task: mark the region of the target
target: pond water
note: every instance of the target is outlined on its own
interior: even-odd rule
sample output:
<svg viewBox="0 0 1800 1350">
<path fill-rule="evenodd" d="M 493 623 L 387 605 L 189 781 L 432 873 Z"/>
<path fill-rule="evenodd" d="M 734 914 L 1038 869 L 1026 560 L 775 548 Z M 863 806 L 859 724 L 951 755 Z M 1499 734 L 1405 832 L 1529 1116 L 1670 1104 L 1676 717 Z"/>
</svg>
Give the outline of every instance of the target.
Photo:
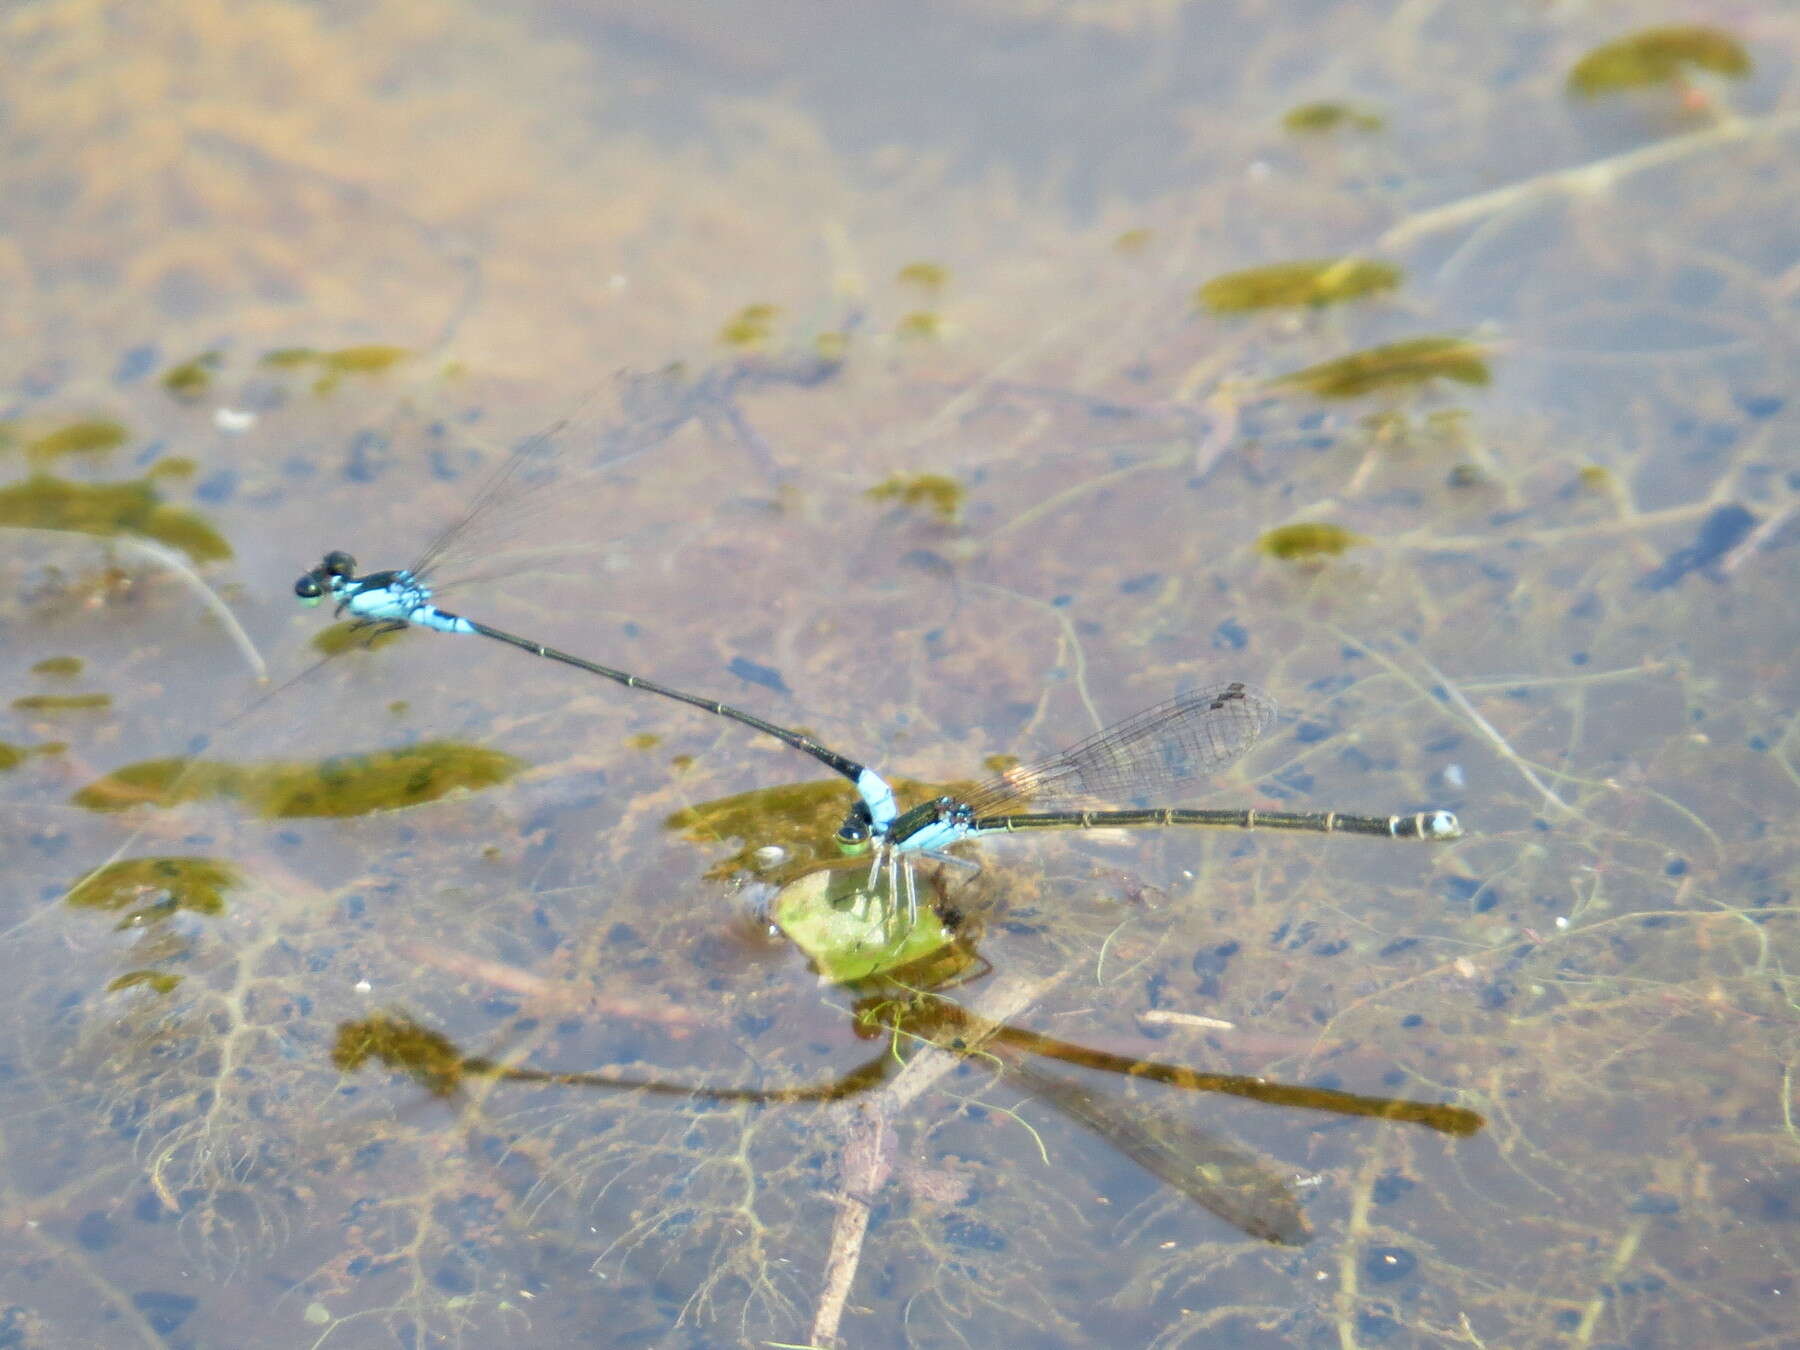
<svg viewBox="0 0 1800 1350">
<path fill-rule="evenodd" d="M 0 602 L 5 893 L 0 1072 L 0 1346 L 1578 1346 L 1793 1346 L 1800 1190 L 1795 609 L 1800 371 L 1800 14 L 1750 2 L 1476 7 L 1437 0 L 954 0 L 915 6 L 52 2 L 0 7 L 8 78 L 0 89 Z M 530 492 L 498 516 L 445 605 L 536 641 L 741 707 L 888 773 L 907 801 L 1044 756 L 1180 692 L 1246 680 L 1282 710 L 1233 768 L 1150 805 L 1389 815 L 1453 809 L 1467 833 L 1443 842 L 1185 828 L 1019 833 L 921 868 L 921 895 L 963 959 L 927 1014 L 827 983 L 771 923 L 777 888 L 831 860 L 851 786 L 771 737 L 482 639 L 414 630 L 320 658 L 331 615 L 297 605 L 293 580 L 333 548 L 371 569 L 407 566 L 524 444 Z M 1154 1161 L 1176 1138 L 1191 1185 Z"/>
</svg>

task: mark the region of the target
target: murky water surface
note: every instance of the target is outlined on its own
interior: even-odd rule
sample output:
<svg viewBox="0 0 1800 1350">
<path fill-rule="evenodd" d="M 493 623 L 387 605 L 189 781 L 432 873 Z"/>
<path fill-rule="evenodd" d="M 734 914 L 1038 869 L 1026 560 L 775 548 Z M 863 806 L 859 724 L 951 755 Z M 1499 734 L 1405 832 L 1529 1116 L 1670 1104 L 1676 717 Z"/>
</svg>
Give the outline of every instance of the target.
<svg viewBox="0 0 1800 1350">
<path fill-rule="evenodd" d="M 0 1344 L 127 1346 L 1793 1346 L 1800 1191 L 1795 586 L 1799 553 L 1800 15 L 1756 3 L 1475 6 L 1432 1 L 963 0 L 922 6 L 56 3 L 0 8 L 0 661 L 6 874 L 0 1068 Z M 512 447 L 561 420 L 537 492 L 490 533 L 448 605 L 514 632 L 796 725 L 921 794 L 1044 754 L 1181 690 L 1242 678 L 1279 699 L 1284 715 L 1238 767 L 1174 805 L 1461 814 L 1456 843 L 1194 830 L 1032 833 L 964 849 L 984 867 L 924 870 L 934 1002 L 829 986 L 770 924 L 776 887 L 831 861 L 848 785 L 770 738 L 479 639 L 413 631 L 319 661 L 330 615 L 297 607 L 292 581 L 330 548 L 402 567 L 459 515 Z"/>
</svg>

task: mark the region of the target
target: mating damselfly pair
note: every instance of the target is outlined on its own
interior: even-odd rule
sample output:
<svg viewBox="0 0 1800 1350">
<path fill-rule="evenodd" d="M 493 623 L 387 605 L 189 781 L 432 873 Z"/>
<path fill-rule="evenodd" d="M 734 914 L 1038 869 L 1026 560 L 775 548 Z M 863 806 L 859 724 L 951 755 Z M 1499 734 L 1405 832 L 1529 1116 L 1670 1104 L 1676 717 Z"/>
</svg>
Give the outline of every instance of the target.
<svg viewBox="0 0 1800 1350">
<path fill-rule="evenodd" d="M 1046 759 L 1015 768 L 968 792 L 943 795 L 904 810 L 883 774 L 813 738 L 721 701 L 688 692 L 586 659 L 437 607 L 434 569 L 490 514 L 505 513 L 516 493 L 533 491 L 518 465 L 539 443 L 533 442 L 502 465 L 474 508 L 409 568 L 359 573 L 352 555 L 334 550 L 297 580 L 294 590 L 308 604 L 329 600 L 357 625 L 377 632 L 415 627 L 455 635 L 478 635 L 627 687 L 653 693 L 748 727 L 812 757 L 849 781 L 857 796 L 836 836 L 840 847 L 871 854 L 866 890 L 894 916 L 917 917 L 918 901 L 913 862 L 921 857 L 973 867 L 949 848 L 987 835 L 1049 829 L 1191 827 L 1336 833 L 1429 841 L 1456 840 L 1463 832 L 1455 814 L 1438 806 L 1392 815 L 1257 810 L 1253 808 L 1192 809 L 1159 803 L 1229 768 L 1256 746 L 1276 719 L 1275 700 L 1242 680 L 1207 685 L 1141 711 Z M 1135 807 L 1095 804 L 1137 802 Z"/>
</svg>

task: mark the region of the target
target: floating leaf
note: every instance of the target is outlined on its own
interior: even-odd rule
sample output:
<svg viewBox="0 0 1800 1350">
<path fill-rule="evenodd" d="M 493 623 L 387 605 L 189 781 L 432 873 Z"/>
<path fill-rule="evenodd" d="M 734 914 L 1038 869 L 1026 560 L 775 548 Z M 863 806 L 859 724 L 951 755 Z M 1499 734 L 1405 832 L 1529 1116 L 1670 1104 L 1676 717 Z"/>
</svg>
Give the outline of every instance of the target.
<svg viewBox="0 0 1800 1350">
<path fill-rule="evenodd" d="M 1255 547 L 1264 554 L 1283 560 L 1296 560 L 1339 555 L 1351 547 L 1368 541 L 1339 525 L 1322 522 L 1303 522 L 1281 526 L 1266 532 L 1256 540 Z"/>
<path fill-rule="evenodd" d="M 1438 377 L 1478 386 L 1487 385 L 1491 378 L 1485 348 L 1462 339 L 1447 337 L 1424 337 L 1383 345 L 1300 370 L 1272 381 L 1270 386 L 1301 389 L 1322 398 L 1352 398 L 1383 388 L 1416 386 Z"/>
<path fill-rule="evenodd" d="M 1369 132 L 1380 130 L 1385 122 L 1380 115 L 1343 102 L 1321 101 L 1301 105 L 1289 111 L 1282 119 L 1283 128 L 1293 134 L 1322 134 L 1342 128 L 1356 131 Z"/>
<path fill-rule="evenodd" d="M 728 321 L 720 331 L 719 340 L 726 345 L 740 348 L 761 346 L 770 338 L 775 320 L 779 314 L 778 307 L 765 303 L 756 303 L 746 306 Z"/>
<path fill-rule="evenodd" d="M 31 667 L 31 673 L 52 678 L 72 678 L 80 674 L 84 667 L 84 663 L 80 658 L 71 656 L 45 658 Z"/>
<path fill-rule="evenodd" d="M 111 696 L 104 693 L 86 693 L 63 695 L 41 694 L 22 696 L 14 699 L 11 706 L 16 710 L 30 712 L 45 712 L 91 710 L 105 708 L 111 705 Z"/>
<path fill-rule="evenodd" d="M 896 971 L 945 950 L 955 938 L 933 905 L 921 905 L 913 922 L 898 934 L 893 932 L 886 898 L 871 896 L 863 888 L 871 871 L 868 862 L 860 859 L 809 872 L 783 888 L 774 899 L 771 916 L 789 938 L 807 955 L 820 975 L 836 983 L 851 984 L 877 974 Z"/>
<path fill-rule="evenodd" d="M 915 475 L 895 475 L 882 483 L 865 491 L 864 496 L 875 501 L 895 501 L 907 508 L 926 509 L 943 521 L 950 522 L 958 518 L 966 493 L 964 487 L 954 479 L 945 475 L 927 473 Z"/>
<path fill-rule="evenodd" d="M 89 419 L 71 423 L 28 441 L 25 448 L 28 456 L 34 463 L 47 463 L 70 454 L 99 454 L 112 451 L 126 442 L 129 432 L 123 424 L 109 419 Z"/>
<path fill-rule="evenodd" d="M 1571 71 L 1567 81 L 1570 92 L 1584 97 L 1673 82 L 1684 77 L 1689 66 L 1736 78 L 1748 75 L 1752 63 L 1742 44 L 1730 34 L 1712 27 L 1695 25 L 1649 28 L 1589 51 Z"/>
<path fill-rule="evenodd" d="M 162 386 L 171 396 L 184 401 L 196 400 L 211 387 L 214 372 L 222 363 L 221 355 L 215 351 L 208 351 L 166 370 L 161 379 Z"/>
<path fill-rule="evenodd" d="M 1195 294 L 1196 305 L 1223 314 L 1282 307 L 1320 307 L 1391 290 L 1400 284 L 1404 272 L 1392 263 L 1353 258 L 1297 261 L 1269 265 L 1222 275 L 1202 285 Z"/>
<path fill-rule="evenodd" d="M 126 766 L 79 790 L 72 799 L 74 805 L 104 813 L 142 806 L 169 807 L 188 801 L 231 798 L 245 803 L 258 815 L 275 819 L 356 816 L 423 805 L 461 790 L 476 791 L 508 781 L 525 766 L 522 761 L 500 752 L 456 742 L 435 741 L 401 748 L 334 756 L 320 761 L 235 763 L 178 758 L 144 761 Z"/>
<path fill-rule="evenodd" d="M 225 893 L 241 883 L 236 870 L 213 858 L 190 856 L 152 856 L 131 858 L 109 863 L 86 875 L 66 893 L 66 903 L 76 908 L 114 912 L 131 909 L 126 922 L 137 923 L 183 911 L 212 916 L 223 913 Z"/>
<path fill-rule="evenodd" d="M 75 482 L 37 473 L 24 481 L 0 489 L 0 525 L 63 530 L 106 536 L 139 534 L 180 550 L 198 563 L 232 557 L 224 538 L 196 512 L 163 504 L 150 479 L 94 484 Z"/>
</svg>

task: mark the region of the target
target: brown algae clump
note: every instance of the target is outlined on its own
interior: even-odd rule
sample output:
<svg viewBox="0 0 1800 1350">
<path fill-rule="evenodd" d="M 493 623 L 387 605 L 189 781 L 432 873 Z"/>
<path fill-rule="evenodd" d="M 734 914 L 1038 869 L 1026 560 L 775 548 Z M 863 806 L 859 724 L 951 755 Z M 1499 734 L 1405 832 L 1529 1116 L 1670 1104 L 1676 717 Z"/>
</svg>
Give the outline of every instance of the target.
<svg viewBox="0 0 1800 1350">
<path fill-rule="evenodd" d="M 455 1091 L 467 1074 L 464 1056 L 446 1036 L 425 1028 L 407 1018 L 386 1014 L 377 1014 L 366 1019 L 339 1025 L 330 1056 L 333 1064 L 342 1074 L 355 1073 L 373 1058 L 391 1070 L 404 1072 L 436 1096 L 447 1096 Z"/>
</svg>

